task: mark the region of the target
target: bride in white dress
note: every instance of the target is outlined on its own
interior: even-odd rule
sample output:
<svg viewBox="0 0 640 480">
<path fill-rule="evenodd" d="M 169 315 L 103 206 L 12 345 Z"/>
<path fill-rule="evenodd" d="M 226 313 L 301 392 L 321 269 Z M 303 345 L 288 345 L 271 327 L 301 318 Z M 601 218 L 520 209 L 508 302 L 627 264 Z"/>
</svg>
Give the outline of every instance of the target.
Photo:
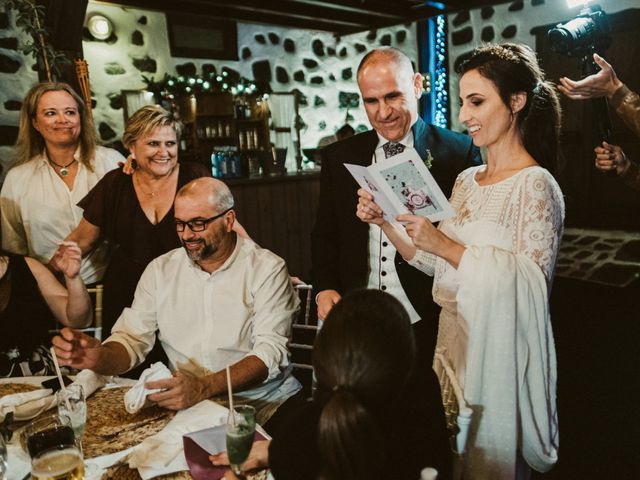
<svg viewBox="0 0 640 480">
<path fill-rule="evenodd" d="M 357 215 L 363 221 L 380 226 L 405 259 L 414 266 L 434 276 L 433 298 L 442 308 L 436 347 L 450 360 L 463 387 L 465 398 L 474 411 L 464 469 L 464 479 L 495 480 L 529 478 L 531 468 L 545 472 L 557 462 L 558 434 L 556 400 L 556 357 L 550 321 L 548 300 L 564 217 L 562 192 L 551 174 L 556 164 L 560 118 L 559 103 L 553 86 L 545 81 L 533 51 L 525 45 L 503 44 L 480 47 L 460 66 L 460 121 L 466 126 L 476 146 L 486 147 L 486 165 L 467 169 L 459 175 L 450 198 L 456 214 L 436 227 L 423 217 L 403 214 L 396 219 L 406 224 L 404 230 L 383 220 L 381 210 L 367 191 L 360 189 Z"/>
</svg>

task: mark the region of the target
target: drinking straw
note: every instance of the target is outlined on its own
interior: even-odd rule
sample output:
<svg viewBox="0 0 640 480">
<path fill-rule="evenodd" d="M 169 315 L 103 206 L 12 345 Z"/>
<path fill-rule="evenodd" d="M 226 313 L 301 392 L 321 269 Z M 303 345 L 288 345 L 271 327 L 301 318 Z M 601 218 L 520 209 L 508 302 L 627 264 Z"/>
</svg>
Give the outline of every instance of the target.
<svg viewBox="0 0 640 480">
<path fill-rule="evenodd" d="M 226 375 L 228 390 L 228 396 L 229 406 L 232 422 L 232 426 L 235 427 L 235 415 L 233 403 L 231 380 L 231 376 L 229 366 L 226 366 Z"/>
<path fill-rule="evenodd" d="M 59 382 L 61 389 L 64 394 L 64 399 L 68 412 L 72 412 L 71 406 L 68 398 L 68 394 L 62 376 L 57 358 L 54 346 L 52 346 L 50 350 L 53 359 L 56 372 Z"/>
</svg>

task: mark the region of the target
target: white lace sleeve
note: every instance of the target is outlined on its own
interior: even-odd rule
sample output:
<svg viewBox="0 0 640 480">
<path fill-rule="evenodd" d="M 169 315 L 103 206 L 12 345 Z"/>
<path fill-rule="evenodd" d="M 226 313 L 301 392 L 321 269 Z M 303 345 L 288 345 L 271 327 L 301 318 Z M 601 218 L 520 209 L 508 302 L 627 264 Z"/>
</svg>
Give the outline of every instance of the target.
<svg viewBox="0 0 640 480">
<path fill-rule="evenodd" d="M 525 176 L 520 186 L 517 209 L 517 221 L 515 226 L 514 251 L 530 258 L 541 268 L 549 286 L 552 278 L 557 254 L 562 233 L 564 217 L 564 203 L 561 190 L 553 177 L 546 170 L 536 169 Z"/>
<path fill-rule="evenodd" d="M 417 248 L 416 253 L 412 259 L 408 261 L 410 265 L 422 271 L 428 275 L 433 276 L 435 271 L 436 260 L 436 256 L 432 254 L 419 249 Z"/>
</svg>

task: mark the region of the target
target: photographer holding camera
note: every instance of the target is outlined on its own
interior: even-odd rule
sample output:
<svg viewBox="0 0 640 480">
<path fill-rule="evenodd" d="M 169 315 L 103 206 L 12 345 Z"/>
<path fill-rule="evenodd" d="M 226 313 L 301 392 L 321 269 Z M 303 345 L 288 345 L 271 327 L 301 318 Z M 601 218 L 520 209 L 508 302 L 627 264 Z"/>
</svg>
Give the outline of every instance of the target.
<svg viewBox="0 0 640 480">
<path fill-rule="evenodd" d="M 595 63 L 600 67 L 600 71 L 576 82 L 563 76 L 557 89 L 570 98 L 576 100 L 606 97 L 617 113 L 623 120 L 636 134 L 640 136 L 640 96 L 631 90 L 619 80 L 611 65 L 600 56 L 594 53 L 593 58 Z M 629 159 L 620 147 L 603 141 L 601 145 L 595 148 L 596 157 L 594 166 L 602 171 L 613 171 L 624 180 L 627 185 L 636 190 L 640 190 L 640 167 L 638 163 Z"/>
</svg>

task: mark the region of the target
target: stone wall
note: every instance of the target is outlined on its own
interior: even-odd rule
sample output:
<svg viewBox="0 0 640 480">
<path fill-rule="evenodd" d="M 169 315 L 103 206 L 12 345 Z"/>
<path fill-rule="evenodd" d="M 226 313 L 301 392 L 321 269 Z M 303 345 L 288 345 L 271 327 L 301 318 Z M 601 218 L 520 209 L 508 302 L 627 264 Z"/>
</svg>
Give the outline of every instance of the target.
<svg viewBox="0 0 640 480">
<path fill-rule="evenodd" d="M 165 15 L 157 12 L 90 2 L 86 13 L 99 12 L 111 19 L 114 25 L 114 34 L 106 41 L 96 41 L 86 34 L 83 44 L 85 58 L 89 64 L 91 84 L 95 106 L 94 119 L 101 138 L 106 144 L 116 141 L 121 137 L 123 120 L 121 90 L 145 88 L 141 76 L 161 78 L 167 73 L 174 75 L 184 72 L 201 73 L 203 66 L 214 65 L 218 72 L 227 67 L 250 79 L 267 79 L 275 92 L 298 90 L 302 93 L 301 115 L 307 127 L 302 134 L 303 147 L 315 147 L 322 137 L 333 134 L 345 121 L 348 103 L 358 106 L 349 110 L 350 124 L 357 129 L 369 128 L 357 91 L 355 69 L 364 52 L 381 45 L 393 45 L 403 50 L 413 59 L 417 59 L 416 24 L 399 26 L 340 37 L 330 33 L 254 24 L 238 24 L 238 41 L 239 61 L 225 61 L 171 57 Z M 31 69 L 32 59 L 26 59 L 16 48 L 22 41 L 11 14 L 0 17 L 0 158 L 4 164 L 8 161 L 15 136 L 21 99 L 37 78 Z"/>
<path fill-rule="evenodd" d="M 6 165 L 11 159 L 13 145 L 18 132 L 19 113 L 24 95 L 31 85 L 37 82 L 37 74 L 32 68 L 35 63 L 34 57 L 25 57 L 19 50 L 28 37 L 15 28 L 15 15 L 0 10 L 0 170 L 1 168 L 0 178 L 4 178 L 4 174 L 6 170 Z"/>
<path fill-rule="evenodd" d="M 563 22 L 573 17 L 579 12 L 579 8 L 569 10 L 564 0 L 518 0 L 497 5 L 460 12 L 449 17 L 448 22 L 449 33 L 448 42 L 449 65 L 452 72 L 457 58 L 485 42 L 494 42 L 499 43 L 504 41 L 525 43 L 535 48 L 535 38 L 531 31 L 535 27 Z M 451 125 L 454 130 L 464 130 L 458 121 L 458 98 L 459 94 L 457 78 L 455 74 L 450 77 L 451 81 L 449 90 L 451 102 Z M 638 8 L 638 0 L 599 0 L 598 3 L 606 13 L 613 13 L 632 8 Z"/>
</svg>

